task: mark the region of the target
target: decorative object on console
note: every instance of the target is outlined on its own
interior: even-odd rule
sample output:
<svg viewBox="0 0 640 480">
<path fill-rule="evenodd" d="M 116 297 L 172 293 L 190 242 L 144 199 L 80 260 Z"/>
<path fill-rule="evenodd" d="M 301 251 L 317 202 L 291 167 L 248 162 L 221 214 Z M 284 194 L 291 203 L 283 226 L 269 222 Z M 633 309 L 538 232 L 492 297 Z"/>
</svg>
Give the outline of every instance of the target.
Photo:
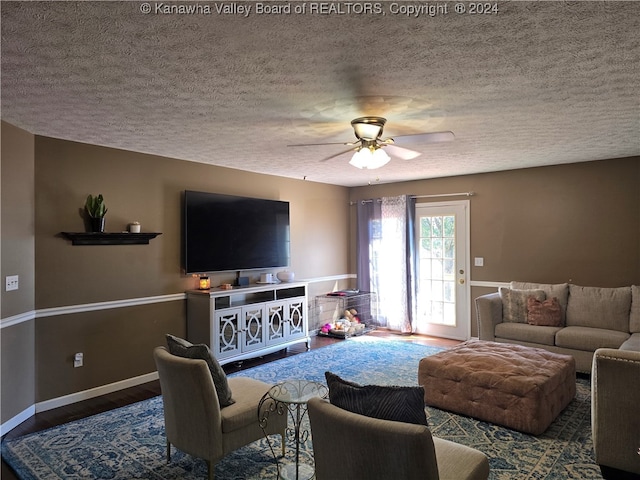
<svg viewBox="0 0 640 480">
<path fill-rule="evenodd" d="M 104 218 L 108 210 L 104 202 L 104 199 L 102 194 L 95 196 L 89 194 L 85 203 L 85 210 L 89 218 L 90 232 L 104 232 L 105 220 Z"/>
<path fill-rule="evenodd" d="M 129 232 L 132 233 L 140 233 L 141 231 L 141 227 L 140 222 L 136 221 L 135 221 L 130 224 L 129 225 Z"/>
<path fill-rule="evenodd" d="M 288 270 L 283 270 L 285 271 L 278 272 L 276 275 L 277 279 L 281 281 L 282 282 L 288 283 L 293 281 L 295 277 L 295 273 Z"/>
<path fill-rule="evenodd" d="M 210 289 L 211 285 L 210 277 L 206 276 L 200 276 L 199 279 L 199 289 L 204 290 Z"/>
</svg>

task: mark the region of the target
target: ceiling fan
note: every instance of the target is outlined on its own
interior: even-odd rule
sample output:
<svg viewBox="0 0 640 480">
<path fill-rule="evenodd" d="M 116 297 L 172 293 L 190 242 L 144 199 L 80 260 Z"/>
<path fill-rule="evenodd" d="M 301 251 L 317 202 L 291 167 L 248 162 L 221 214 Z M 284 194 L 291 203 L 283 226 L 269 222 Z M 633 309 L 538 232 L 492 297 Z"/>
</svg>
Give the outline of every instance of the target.
<svg viewBox="0 0 640 480">
<path fill-rule="evenodd" d="M 377 116 L 363 116 L 350 121 L 357 140 L 353 142 L 298 144 L 287 145 L 291 147 L 329 145 L 348 145 L 352 147 L 347 150 L 339 152 L 320 161 L 326 161 L 351 152 L 356 151 L 349 163 L 357 168 L 366 169 L 373 169 L 382 167 L 390 161 L 390 157 L 387 152 L 392 156 L 406 160 L 410 160 L 420 156 L 421 152 L 414 151 L 397 145 L 397 144 L 432 143 L 450 141 L 456 137 L 449 131 L 400 135 L 394 137 L 382 138 L 382 132 L 387 119 Z"/>
</svg>

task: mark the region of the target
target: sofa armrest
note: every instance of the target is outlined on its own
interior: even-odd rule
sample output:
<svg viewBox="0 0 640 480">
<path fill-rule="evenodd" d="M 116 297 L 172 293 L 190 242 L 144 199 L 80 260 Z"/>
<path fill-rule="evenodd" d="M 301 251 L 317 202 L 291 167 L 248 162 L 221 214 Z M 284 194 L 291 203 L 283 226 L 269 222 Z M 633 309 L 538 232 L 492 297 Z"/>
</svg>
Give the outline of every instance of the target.
<svg viewBox="0 0 640 480">
<path fill-rule="evenodd" d="M 495 329 L 496 325 L 503 322 L 502 303 L 501 296 L 497 292 L 480 296 L 475 299 L 478 330 L 479 340 L 495 341 Z"/>
<path fill-rule="evenodd" d="M 604 348 L 596 350 L 593 360 L 591 383 L 592 383 L 592 433 L 596 462 L 602 466 L 640 475 L 640 390 L 637 384 L 640 377 L 640 352 Z"/>
</svg>

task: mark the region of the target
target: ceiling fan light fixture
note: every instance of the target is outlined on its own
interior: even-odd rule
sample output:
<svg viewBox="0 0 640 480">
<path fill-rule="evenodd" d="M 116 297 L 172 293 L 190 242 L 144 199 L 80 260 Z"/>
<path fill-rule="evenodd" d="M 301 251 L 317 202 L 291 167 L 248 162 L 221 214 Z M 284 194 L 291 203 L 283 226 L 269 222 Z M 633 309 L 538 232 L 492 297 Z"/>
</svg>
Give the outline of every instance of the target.
<svg viewBox="0 0 640 480">
<path fill-rule="evenodd" d="M 365 169 L 377 169 L 387 164 L 390 160 L 389 155 L 380 148 L 368 147 L 366 148 L 360 148 L 353 156 L 349 163 L 356 168 Z"/>
<path fill-rule="evenodd" d="M 358 139 L 370 141 L 375 140 L 381 136 L 383 128 L 386 122 L 386 119 L 382 117 L 361 117 L 353 120 L 351 123 L 354 129 L 355 134 Z"/>
</svg>

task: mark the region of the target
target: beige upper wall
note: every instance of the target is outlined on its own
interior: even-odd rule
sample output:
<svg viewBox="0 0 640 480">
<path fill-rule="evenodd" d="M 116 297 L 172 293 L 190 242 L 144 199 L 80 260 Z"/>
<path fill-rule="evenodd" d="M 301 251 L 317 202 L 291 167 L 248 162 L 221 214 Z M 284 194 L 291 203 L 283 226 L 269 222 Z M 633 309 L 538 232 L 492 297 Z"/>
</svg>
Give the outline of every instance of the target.
<svg viewBox="0 0 640 480">
<path fill-rule="evenodd" d="M 35 269 L 34 256 L 34 135 L 2 121 L 1 140 L 1 233 L 2 237 L 0 270 L 2 277 L 1 302 L 1 317 L 5 318 L 34 310 L 34 273 Z M 19 290 L 5 292 L 4 280 L 7 275 L 19 275 Z"/>
<path fill-rule="evenodd" d="M 25 314 L 29 316 L 35 307 L 34 280 L 35 263 L 34 258 L 34 137 L 29 133 L 5 122 L 1 122 L 1 150 L 0 159 L 1 197 L 0 201 L 1 233 L 0 271 L 2 280 L 0 318 L 4 319 Z M 0 395 L 0 425 L 33 405 L 35 397 L 35 329 L 33 320 L 29 320 L 7 328 L 3 328 L 0 334 L 0 376 L 1 380 Z M 19 275 L 19 290 L 6 292 L 4 286 L 4 278 L 8 275 Z"/>
<path fill-rule="evenodd" d="M 343 274 L 348 272 L 348 188 L 245 172 L 202 164 L 37 136 L 35 140 L 36 177 L 36 304 L 38 309 L 52 307 L 182 292 L 195 286 L 194 278 L 181 274 L 181 196 L 185 189 L 290 201 L 291 220 L 291 268 L 299 279 Z M 106 231 L 123 231 L 132 220 L 141 221 L 143 231 L 163 232 L 160 236 L 143 246 L 74 246 L 58 234 L 62 231 L 85 231 L 81 211 L 88 193 L 102 193 L 109 210 L 106 217 Z M 214 275 L 212 283 L 233 280 L 234 273 Z"/>
<path fill-rule="evenodd" d="M 502 282 L 521 280 L 536 282 L 570 282 L 581 285 L 618 286 L 640 283 L 640 158 L 634 157 L 491 173 L 357 188 L 353 188 L 349 197 L 353 200 L 405 194 L 418 195 L 442 194 L 472 191 L 477 195 L 470 197 L 471 257 L 484 257 L 484 267 L 472 267 L 470 280 Z M 355 259 L 355 247 L 352 241 L 351 254 Z M 355 219 L 355 207 L 351 208 L 352 219 Z M 445 201 L 441 198 L 428 201 Z"/>
</svg>

